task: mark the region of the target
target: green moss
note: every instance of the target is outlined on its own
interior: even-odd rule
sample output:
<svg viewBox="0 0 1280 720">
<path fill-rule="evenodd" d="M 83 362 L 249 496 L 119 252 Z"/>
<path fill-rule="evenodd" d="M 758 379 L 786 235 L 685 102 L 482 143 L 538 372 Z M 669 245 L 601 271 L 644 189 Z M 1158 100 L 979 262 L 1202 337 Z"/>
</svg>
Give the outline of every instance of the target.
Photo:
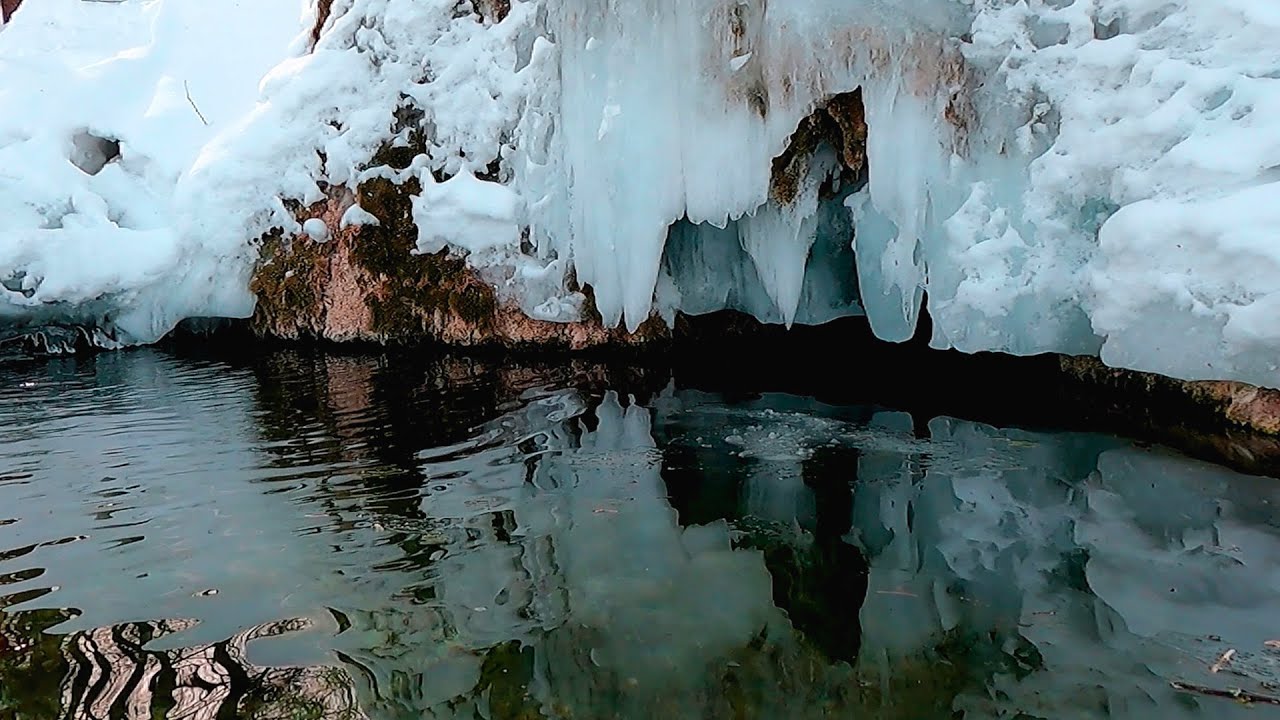
<svg viewBox="0 0 1280 720">
<path fill-rule="evenodd" d="M 323 313 L 322 299 L 317 292 L 326 266 L 328 246 L 320 243 L 291 241 L 285 238 L 281 230 L 275 229 L 260 240 L 260 259 L 250 286 L 258 301 L 252 322 L 255 329 L 261 333 L 304 335 L 318 326 Z"/>
<path fill-rule="evenodd" d="M 491 717 L 513 720 L 541 720 L 544 716 L 528 690 L 534 676 L 535 652 L 533 647 L 523 646 L 516 640 L 494 646 L 485 652 L 479 682 L 471 694 L 479 698 L 487 692 Z"/>
<path fill-rule="evenodd" d="M 11 613 L 0 610 L 0 718 L 51 718 L 60 716 L 58 712 L 61 697 L 60 684 L 67 673 L 67 663 L 62 651 L 62 636 L 50 633 L 49 629 L 73 617 L 73 613 L 66 610 L 44 609 Z M 0 601 L 1 608 L 6 601 Z"/>
<path fill-rule="evenodd" d="M 363 182 L 356 190 L 358 204 L 380 220 L 378 225 L 363 225 L 351 240 L 351 260 L 371 276 L 363 298 L 371 314 L 371 334 L 384 340 L 413 341 L 432 338 L 438 316 L 445 322 L 460 320 L 482 336 L 491 328 L 499 307 L 493 289 L 478 279 L 463 259 L 444 252 L 431 255 L 414 255 L 418 234 L 412 211 L 412 197 L 421 191 L 421 183 L 413 178 L 399 185 L 383 177 Z M 292 338 L 323 335 L 325 325 L 324 287 L 329 281 L 329 259 L 336 243 L 317 243 L 288 238 L 278 229 L 260 239 L 260 262 L 250 287 L 259 300 L 253 323 L 258 333 Z M 413 131 L 408 146 L 385 146 L 374 158 L 374 164 L 405 168 L 423 148 L 419 131 Z M 315 216 L 321 208 L 290 207 L 298 219 Z"/>
<path fill-rule="evenodd" d="M 373 331 L 383 338 L 407 340 L 415 339 L 428 331 L 430 319 L 439 311 L 482 330 L 490 328 L 499 307 L 493 289 L 479 280 L 463 259 L 442 251 L 436 254 L 413 254 L 417 239 L 417 229 L 412 217 L 412 196 L 421 191 L 420 183 L 412 179 L 400 185 L 378 177 L 365 182 L 357 189 L 360 206 L 380 219 L 380 225 L 363 227 L 353 250 L 353 260 L 378 279 L 379 292 L 368 295 L 365 300 L 373 316 Z"/>
</svg>

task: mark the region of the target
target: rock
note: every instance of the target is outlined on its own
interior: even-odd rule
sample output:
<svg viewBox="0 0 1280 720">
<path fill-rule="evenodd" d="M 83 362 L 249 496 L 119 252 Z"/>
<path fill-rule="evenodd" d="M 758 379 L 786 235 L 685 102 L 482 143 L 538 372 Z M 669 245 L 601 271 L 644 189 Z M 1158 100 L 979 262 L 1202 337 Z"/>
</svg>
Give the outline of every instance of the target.
<svg viewBox="0 0 1280 720">
<path fill-rule="evenodd" d="M 1092 406 L 1113 417 L 1120 417 L 1175 447 L 1228 463 L 1241 469 L 1272 472 L 1280 465 L 1280 391 L 1232 381 L 1186 381 L 1149 373 L 1108 367 L 1095 357 L 1060 356 L 1059 366 L 1078 402 Z"/>
<path fill-rule="evenodd" d="M 861 89 L 852 92 L 836 95 L 801 121 L 792 135 L 784 152 L 773 159 L 770 198 L 781 205 L 790 204 L 797 196 L 800 180 L 807 175 L 812 156 L 819 146 L 825 144 L 837 150 L 840 159 L 842 180 L 846 185 L 860 185 L 866 183 L 866 148 L 867 130 Z"/>
<path fill-rule="evenodd" d="M 316 5 L 316 17 L 310 33 L 310 43 L 312 50 L 316 45 L 331 14 L 332 8 L 333 0 L 317 0 Z"/>
<path fill-rule="evenodd" d="M 22 0 L 0 0 L 0 21 L 7 23 L 14 13 L 21 4 Z"/>
<path fill-rule="evenodd" d="M 497 23 L 503 21 L 509 13 L 511 8 L 511 0 L 474 0 L 474 8 L 481 18 Z"/>
<path fill-rule="evenodd" d="M 259 240 L 260 260 L 250 287 L 259 299 L 251 324 L 258 335 L 283 339 L 414 343 L 429 342 L 455 347 L 483 347 L 581 350 L 586 348 L 636 346 L 671 337 L 669 329 L 656 316 L 634 333 L 604 327 L 598 320 L 570 323 L 557 323 L 531 319 L 512 303 L 501 301 L 494 288 L 483 281 L 462 257 L 443 251 L 437 254 L 413 254 L 417 232 L 412 220 L 411 197 L 421 190 L 415 179 L 398 186 L 385 178 L 364 182 L 354 194 L 345 188 L 332 188 L 327 199 L 310 207 L 294 209 L 299 222 L 311 231 L 288 236 L 278 230 Z M 342 226 L 342 219 L 357 202 L 361 209 L 379 220 L 377 224 Z M 324 225 L 326 241 L 316 243 L 317 220 Z"/>
</svg>

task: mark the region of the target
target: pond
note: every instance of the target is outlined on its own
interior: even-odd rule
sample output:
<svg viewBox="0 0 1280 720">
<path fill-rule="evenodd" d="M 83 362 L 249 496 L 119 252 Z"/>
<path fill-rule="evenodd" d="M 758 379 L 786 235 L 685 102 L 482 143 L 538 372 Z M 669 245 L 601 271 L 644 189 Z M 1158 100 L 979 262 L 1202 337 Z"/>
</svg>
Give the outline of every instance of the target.
<svg viewBox="0 0 1280 720">
<path fill-rule="evenodd" d="M 1020 429 L 884 406 L 708 385 L 669 372 L 581 360 L 540 363 L 383 353 L 271 350 L 240 358 L 177 349 L 148 349 L 63 359 L 9 357 L 0 362 L 0 718 L 1014 718 L 1259 718 L 1277 712 L 1280 626 L 1280 485 L 1106 434 Z"/>
</svg>

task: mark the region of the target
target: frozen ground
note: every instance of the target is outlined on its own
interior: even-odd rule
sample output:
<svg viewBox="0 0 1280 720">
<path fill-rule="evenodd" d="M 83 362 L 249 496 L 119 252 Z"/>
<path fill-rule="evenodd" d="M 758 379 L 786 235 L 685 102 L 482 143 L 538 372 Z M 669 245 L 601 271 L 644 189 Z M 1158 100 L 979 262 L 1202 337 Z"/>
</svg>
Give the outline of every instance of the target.
<svg viewBox="0 0 1280 720">
<path fill-rule="evenodd" d="M 309 53 L 312 10 L 292 0 L 207 4 L 195 0 L 45 1 L 22 7 L 0 38 L 0 321 L 12 329 L 56 322 L 98 327 L 103 343 L 150 343 L 186 316 L 247 316 L 254 238 L 275 225 L 298 231 L 282 200 L 318 200 L 317 180 L 353 185 L 372 175 L 418 176 L 425 187 L 413 205 L 423 251 L 454 247 L 529 314 L 546 319 L 575 320 L 581 300 L 567 286 L 568 271 L 592 286 L 604 320 L 634 327 L 650 315 L 738 308 L 769 322 L 815 322 L 865 312 L 879 337 L 900 341 L 913 333 L 926 292 L 937 347 L 1029 353 L 1048 351 L 1099 354 L 1110 364 L 1193 378 L 1232 378 L 1278 386 L 1280 247 L 1270 235 L 1280 218 L 1280 9 L 1268 0 L 817 0 L 767 4 L 760 0 L 526 0 L 498 23 L 453 0 L 337 0 L 314 51 Z M 835 152 L 819 147 L 790 204 L 769 201 L 771 165 L 802 118 L 831 97 L 861 89 L 869 132 L 867 182 L 832 186 Z M 371 155 L 390 137 L 409 138 L 396 113 L 427 130 L 427 149 L 405 170 L 371 167 Z"/>
</svg>

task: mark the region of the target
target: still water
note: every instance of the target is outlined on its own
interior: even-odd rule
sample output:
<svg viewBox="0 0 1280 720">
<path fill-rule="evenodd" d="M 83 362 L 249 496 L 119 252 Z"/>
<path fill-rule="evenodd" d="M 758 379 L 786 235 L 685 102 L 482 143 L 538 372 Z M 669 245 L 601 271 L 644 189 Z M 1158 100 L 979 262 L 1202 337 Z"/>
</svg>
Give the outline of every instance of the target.
<svg viewBox="0 0 1280 720">
<path fill-rule="evenodd" d="M 153 349 L 60 360 L 10 358 L 0 363 L 0 718 L 954 718 L 1257 718 L 1274 716 L 1280 651 L 1265 644 L 1280 637 L 1280 481 L 1250 477 L 1107 435 L 1026 431 L 869 405 L 829 405 L 805 396 L 699 389 L 668 375 L 582 363 L 519 367 L 477 360 L 278 351 L 247 359 L 212 358 Z M 1253 703 L 1208 694 L 1236 689 L 1251 693 Z"/>
</svg>

